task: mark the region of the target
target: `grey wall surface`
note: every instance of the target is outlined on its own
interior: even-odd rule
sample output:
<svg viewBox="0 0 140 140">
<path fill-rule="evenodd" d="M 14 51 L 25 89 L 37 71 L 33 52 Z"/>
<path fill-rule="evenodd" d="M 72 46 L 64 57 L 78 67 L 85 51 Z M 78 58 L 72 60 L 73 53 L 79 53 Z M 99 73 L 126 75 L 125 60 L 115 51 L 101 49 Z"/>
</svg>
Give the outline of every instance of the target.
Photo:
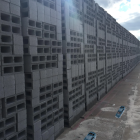
<svg viewBox="0 0 140 140">
<path fill-rule="evenodd" d="M 53 140 L 64 131 L 64 126 L 71 126 L 88 110 L 98 101 L 120 80 L 133 70 L 140 60 L 140 42 L 137 38 L 124 28 L 108 13 L 93 0 L 20 0 L 0 0 L 0 140 Z"/>
</svg>

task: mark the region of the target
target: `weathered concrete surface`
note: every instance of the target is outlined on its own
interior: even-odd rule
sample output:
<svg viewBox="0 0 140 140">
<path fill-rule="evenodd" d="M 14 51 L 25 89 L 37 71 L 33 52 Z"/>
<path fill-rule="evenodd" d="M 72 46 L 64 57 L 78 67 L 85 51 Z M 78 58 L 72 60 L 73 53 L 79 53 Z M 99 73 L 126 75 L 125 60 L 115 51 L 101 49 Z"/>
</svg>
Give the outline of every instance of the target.
<svg viewBox="0 0 140 140">
<path fill-rule="evenodd" d="M 59 140 L 83 140 L 84 138 L 88 133 L 88 132 L 93 131 L 97 134 L 97 136 L 96 140 L 139 140 L 140 138 L 140 63 L 135 69 L 117 84 L 107 95 L 88 111 L 84 116 L 84 118 L 82 118 L 75 123 L 71 128 L 66 128 L 63 134 L 62 134 L 56 139 Z M 127 108 L 120 119 L 115 118 L 115 115 L 117 111 L 121 105 L 123 105 Z"/>
</svg>

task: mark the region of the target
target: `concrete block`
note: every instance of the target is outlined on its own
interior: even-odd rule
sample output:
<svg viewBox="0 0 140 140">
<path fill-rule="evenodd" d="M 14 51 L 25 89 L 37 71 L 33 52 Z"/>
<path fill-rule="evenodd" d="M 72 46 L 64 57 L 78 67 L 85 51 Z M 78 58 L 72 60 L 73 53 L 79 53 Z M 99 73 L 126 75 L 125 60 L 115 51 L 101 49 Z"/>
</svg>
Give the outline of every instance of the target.
<svg viewBox="0 0 140 140">
<path fill-rule="evenodd" d="M 23 46 L 21 45 L 13 45 L 13 54 L 18 55 L 18 54 L 23 55 Z"/>
<path fill-rule="evenodd" d="M 18 0 L 10 0 L 10 4 L 11 3 L 20 7 L 20 1 Z"/>
<path fill-rule="evenodd" d="M 15 76 L 14 75 L 11 75 L 7 76 L 3 76 L 3 81 L 4 87 L 8 86 L 15 85 Z"/>
<path fill-rule="evenodd" d="M 40 120 L 36 122 L 35 122 L 33 126 L 34 133 L 35 132 L 40 131 L 41 127 L 41 120 Z"/>
<path fill-rule="evenodd" d="M 25 85 L 26 89 L 33 89 L 38 87 L 39 89 L 40 85 L 40 81 L 39 80 L 35 80 L 37 81 L 27 82 L 25 80 Z"/>
<path fill-rule="evenodd" d="M 27 117 L 27 111 L 25 110 L 21 110 L 23 111 L 19 111 L 17 114 L 17 121 L 20 122 L 26 119 Z"/>
<path fill-rule="evenodd" d="M 24 45 L 35 46 L 39 45 L 38 44 L 37 41 L 37 37 L 31 36 L 27 36 L 29 37 L 24 37 L 23 40 Z"/>
<path fill-rule="evenodd" d="M 64 104 L 63 105 L 63 100 L 61 101 L 59 101 L 59 108 L 63 108 Z"/>
<path fill-rule="evenodd" d="M 23 44 L 23 37 L 20 35 L 13 34 L 13 43 L 14 45 L 18 45 L 22 46 Z"/>
<path fill-rule="evenodd" d="M 63 94 L 60 94 L 59 97 L 59 102 L 62 101 L 63 101 Z"/>
<path fill-rule="evenodd" d="M 25 83 L 25 78 L 24 73 L 19 73 L 21 74 L 15 74 L 15 84 Z"/>
<path fill-rule="evenodd" d="M 26 82 L 31 81 L 35 81 L 40 80 L 40 75 L 39 71 L 35 71 L 31 73 L 26 73 L 25 76 L 25 81 L 28 81 Z"/>
<path fill-rule="evenodd" d="M 26 94 L 27 98 L 31 98 L 31 99 L 35 98 L 39 98 L 40 93 L 39 88 L 34 88 L 36 89 L 26 90 Z"/>
<path fill-rule="evenodd" d="M 54 76 L 58 75 L 58 68 L 54 68 L 53 70 L 52 68 L 52 75 Z"/>
<path fill-rule="evenodd" d="M 1 1 L 0 7 L 0 11 L 1 11 L 5 12 L 10 13 L 10 4 L 9 3 L 5 1 Z"/>
<path fill-rule="evenodd" d="M 49 137 L 53 136 L 54 132 L 54 126 L 52 126 L 52 127 L 48 129 L 48 137 L 51 138 Z"/>
<path fill-rule="evenodd" d="M 39 98 L 40 97 L 36 97 L 32 99 L 27 99 L 27 105 L 28 105 L 33 107 L 39 104 L 40 103 Z"/>
<path fill-rule="evenodd" d="M 37 3 L 37 15 L 38 21 L 40 21 L 44 22 L 44 11 L 45 13 L 44 9 L 44 5 L 40 4 L 41 3 Z"/>
<path fill-rule="evenodd" d="M 48 139 L 49 133 L 48 135 L 48 131 L 45 131 L 42 135 L 42 140 L 44 140 Z"/>
<path fill-rule="evenodd" d="M 41 133 L 41 129 L 38 129 L 34 134 L 34 140 L 38 140 L 42 139 Z"/>
<path fill-rule="evenodd" d="M 10 4 L 10 13 L 14 15 L 20 16 L 20 7 L 11 3 Z"/>
<path fill-rule="evenodd" d="M 54 138 L 54 134 L 47 140 L 56 140 Z"/>
<path fill-rule="evenodd" d="M 27 125 L 27 120 L 25 119 L 26 120 L 22 120 L 22 121 L 17 123 L 17 130 L 20 131 L 24 129 L 26 129 Z"/>
<path fill-rule="evenodd" d="M 15 92 L 16 94 L 20 93 L 25 92 L 25 83 L 23 83 L 15 85 Z"/>
<path fill-rule="evenodd" d="M 32 46 L 24 45 L 24 54 L 35 55 L 37 55 L 38 51 L 37 53 L 37 46 Z"/>
</svg>

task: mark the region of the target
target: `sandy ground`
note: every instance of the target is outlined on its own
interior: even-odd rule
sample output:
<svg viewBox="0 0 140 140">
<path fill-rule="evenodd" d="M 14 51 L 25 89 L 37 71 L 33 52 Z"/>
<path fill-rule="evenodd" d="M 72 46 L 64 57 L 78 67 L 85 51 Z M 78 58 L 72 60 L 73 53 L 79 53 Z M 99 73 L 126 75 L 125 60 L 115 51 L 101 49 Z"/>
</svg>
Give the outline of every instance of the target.
<svg viewBox="0 0 140 140">
<path fill-rule="evenodd" d="M 117 84 L 106 96 L 95 105 L 87 112 L 85 114 L 83 119 L 79 119 L 71 128 L 65 128 L 65 131 L 56 139 L 59 140 L 83 140 L 87 134 L 91 131 L 96 132 L 97 136 L 96 140 L 140 140 L 140 63 L 134 70 Z M 115 115 L 117 111 L 121 105 L 125 106 L 126 107 L 125 111 L 120 119 L 115 118 Z"/>
</svg>

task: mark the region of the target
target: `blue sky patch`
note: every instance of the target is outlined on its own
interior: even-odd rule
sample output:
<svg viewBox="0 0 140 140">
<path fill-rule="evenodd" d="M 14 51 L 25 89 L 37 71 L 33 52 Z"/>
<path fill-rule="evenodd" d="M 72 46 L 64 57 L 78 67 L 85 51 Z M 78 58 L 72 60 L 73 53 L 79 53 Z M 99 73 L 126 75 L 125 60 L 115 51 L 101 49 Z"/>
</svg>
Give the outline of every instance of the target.
<svg viewBox="0 0 140 140">
<path fill-rule="evenodd" d="M 121 3 L 120 6 L 119 11 L 126 11 L 131 8 L 131 5 L 130 4 L 128 5 L 123 4 L 125 3 Z"/>
<path fill-rule="evenodd" d="M 129 2 L 132 0 L 127 0 Z"/>
</svg>

